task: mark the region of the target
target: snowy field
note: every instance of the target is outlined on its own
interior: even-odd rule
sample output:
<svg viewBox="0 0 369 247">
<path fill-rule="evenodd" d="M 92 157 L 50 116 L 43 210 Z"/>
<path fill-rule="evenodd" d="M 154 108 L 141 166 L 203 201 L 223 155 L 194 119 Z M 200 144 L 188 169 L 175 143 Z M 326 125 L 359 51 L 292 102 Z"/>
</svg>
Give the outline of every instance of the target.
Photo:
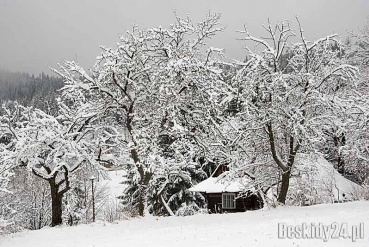
<svg viewBox="0 0 369 247">
<path fill-rule="evenodd" d="M 369 246 L 369 201 L 338 204 L 319 205 L 308 207 L 293 207 L 254 211 L 243 213 L 216 215 L 199 215 L 188 217 L 147 217 L 139 219 L 128 220 L 113 224 L 98 222 L 88 225 L 81 225 L 73 227 L 63 227 L 48 228 L 36 231 L 27 231 L 10 235 L 0 236 L 0 247 L 100 247 L 127 246 L 131 247 L 142 246 L 154 247 L 173 246 L 230 246 L 234 247 L 245 246 L 332 246 Z M 357 239 L 355 243 L 349 238 L 331 239 L 333 233 L 332 228 L 327 241 L 320 239 L 278 239 L 278 228 L 284 225 L 302 226 L 303 223 L 317 225 L 321 223 L 328 227 L 336 222 L 340 227 L 342 223 L 347 223 L 347 233 L 351 235 L 351 227 L 363 223 L 363 229 L 364 239 Z"/>
</svg>

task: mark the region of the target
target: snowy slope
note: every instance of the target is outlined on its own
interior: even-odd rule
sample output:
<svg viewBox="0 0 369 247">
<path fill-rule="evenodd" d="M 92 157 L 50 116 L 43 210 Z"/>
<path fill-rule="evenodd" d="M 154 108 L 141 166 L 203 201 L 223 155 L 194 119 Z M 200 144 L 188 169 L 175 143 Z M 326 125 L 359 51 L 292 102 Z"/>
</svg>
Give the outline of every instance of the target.
<svg viewBox="0 0 369 247">
<path fill-rule="evenodd" d="M 291 179 L 291 187 L 289 191 L 290 194 L 295 193 L 303 193 L 306 195 L 311 195 L 311 199 L 315 200 L 315 203 L 326 203 L 336 201 L 343 201 L 356 199 L 362 190 L 361 186 L 345 178 L 334 169 L 333 165 L 321 156 L 317 154 L 299 154 L 296 158 L 296 164 L 293 173 L 294 175 Z"/>
<path fill-rule="evenodd" d="M 236 247 L 241 246 L 330 246 L 334 247 L 347 246 L 369 246 L 369 202 L 363 201 L 346 203 L 318 205 L 309 207 L 281 207 L 276 209 L 253 211 L 243 213 L 210 215 L 197 215 L 189 217 L 173 217 L 161 218 L 151 217 L 122 221 L 117 224 L 106 224 L 99 222 L 89 225 L 81 225 L 74 227 L 64 227 L 48 228 L 37 231 L 29 231 L 0 237 L 0 247 L 95 247 L 132 246 L 137 247 L 146 246 L 150 247 L 181 246 L 212 246 L 232 246 Z M 291 225 L 298 225 L 304 222 L 329 225 L 335 222 L 340 223 L 347 223 L 349 228 L 353 225 L 364 223 L 364 238 L 353 242 L 349 239 L 330 239 L 326 242 L 320 239 L 278 239 L 278 223 L 285 223 Z"/>
</svg>

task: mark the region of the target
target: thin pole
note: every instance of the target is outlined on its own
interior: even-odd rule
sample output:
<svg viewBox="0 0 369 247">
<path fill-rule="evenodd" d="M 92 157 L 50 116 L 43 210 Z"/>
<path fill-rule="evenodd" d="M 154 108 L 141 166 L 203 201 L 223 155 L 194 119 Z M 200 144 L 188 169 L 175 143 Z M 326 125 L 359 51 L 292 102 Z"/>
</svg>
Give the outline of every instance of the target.
<svg viewBox="0 0 369 247">
<path fill-rule="evenodd" d="M 94 189 L 94 179 L 91 179 L 92 183 L 92 200 L 93 214 L 93 222 L 95 222 L 95 204 Z"/>
</svg>

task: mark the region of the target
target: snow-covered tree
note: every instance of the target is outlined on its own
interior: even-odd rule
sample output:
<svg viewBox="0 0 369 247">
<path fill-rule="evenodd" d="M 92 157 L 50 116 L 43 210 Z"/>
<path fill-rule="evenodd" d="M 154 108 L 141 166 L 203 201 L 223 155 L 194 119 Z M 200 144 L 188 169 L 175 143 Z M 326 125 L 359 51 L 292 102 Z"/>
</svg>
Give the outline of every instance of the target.
<svg viewBox="0 0 369 247">
<path fill-rule="evenodd" d="M 248 174 L 255 179 L 255 183 L 270 186 L 280 183 L 278 198 L 279 203 L 286 203 L 290 177 L 297 153 L 316 150 L 316 145 L 323 141 L 323 132 L 333 126 L 337 128 L 345 128 L 345 112 L 343 106 L 346 102 L 340 97 L 342 91 L 352 88 L 357 74 L 357 69 L 347 63 L 344 51 L 344 46 L 339 40 L 337 35 L 331 35 L 314 41 L 307 41 L 300 25 L 298 32 L 299 42 L 290 44 L 290 38 L 296 36 L 290 27 L 289 22 L 285 21 L 273 26 L 269 24 L 264 27 L 267 32 L 268 38 L 259 38 L 252 36 L 246 28 L 241 32 L 245 41 L 255 45 L 255 49 L 247 45 L 249 59 L 244 62 L 239 62 L 235 64 L 236 71 L 229 81 L 230 87 L 224 87 L 222 103 L 230 105 L 234 102 L 238 102 L 238 110 L 223 120 L 219 133 L 230 133 L 232 138 L 226 138 L 225 142 L 231 150 L 237 151 L 229 157 L 244 157 L 244 163 L 247 171 L 257 172 L 262 175 Z M 278 173 L 282 174 L 280 182 Z"/>
<path fill-rule="evenodd" d="M 94 107 L 100 106 L 101 112 L 100 116 L 114 116 L 116 120 L 114 124 L 122 128 L 125 136 L 124 145 L 122 153 L 127 155 L 128 159 L 121 158 L 121 162 L 128 162 L 130 169 L 131 186 L 128 191 L 137 206 L 139 216 L 144 214 L 148 186 L 155 173 L 162 169 L 157 161 L 157 157 L 166 159 L 166 154 L 163 154 L 161 143 L 165 135 L 171 139 L 170 146 L 180 145 L 181 140 L 184 136 L 196 143 L 198 139 L 196 126 L 186 123 L 193 113 L 196 104 L 203 104 L 202 100 L 196 93 L 196 88 L 206 81 L 215 81 L 219 75 L 212 55 L 220 53 L 220 50 L 211 48 L 206 49 L 205 42 L 223 29 L 218 24 L 220 14 L 208 15 L 204 20 L 195 24 L 189 17 L 185 18 L 176 17 L 176 22 L 167 29 L 162 27 L 140 30 L 135 25 L 132 31 L 121 37 L 116 49 L 102 47 L 103 51 L 90 75 L 82 68 L 73 62 L 66 62 L 62 64 L 59 73 L 65 80 L 64 94 L 71 94 L 88 99 Z M 183 154 L 179 163 L 183 163 L 187 159 L 192 162 L 192 156 Z"/>
<path fill-rule="evenodd" d="M 351 63 L 360 69 L 360 73 L 356 84 L 356 88 L 345 93 L 347 101 L 351 103 L 347 109 L 351 114 L 349 119 L 350 121 L 345 131 L 346 140 L 345 145 L 341 147 L 340 151 L 346 162 L 346 169 L 355 175 L 355 179 L 359 182 L 364 182 L 368 183 L 369 169 L 369 137 L 368 133 L 369 123 L 369 83 L 368 85 L 369 77 L 369 25 L 368 23 L 359 34 L 352 34 L 350 41 L 350 49 L 348 54 Z"/>
<path fill-rule="evenodd" d="M 0 125 L 0 197 L 3 198 L 7 196 L 11 193 L 8 189 L 8 184 L 10 179 L 13 174 L 12 169 L 13 165 L 11 161 L 11 153 L 9 150 L 10 135 L 9 133 L 2 130 L 4 126 Z M 0 216 L 0 231 L 1 233 L 1 228 L 5 227 L 7 225 L 7 221 L 3 218 L 1 213 Z M 1 200 L 0 205 L 0 209 L 5 208 L 9 208 L 9 205 L 6 204 L 5 200 Z"/>
<path fill-rule="evenodd" d="M 187 190 L 195 184 L 207 178 L 206 174 L 202 169 L 200 163 L 195 160 L 191 161 L 194 155 L 190 153 L 197 151 L 198 147 L 192 144 L 187 140 L 182 140 L 182 144 L 187 143 L 186 149 L 178 147 L 175 147 L 177 154 L 172 157 L 156 161 L 160 167 L 154 175 L 148 189 L 149 194 L 148 199 L 149 212 L 153 213 L 155 215 L 174 215 L 177 211 L 177 210 L 183 206 L 197 205 L 198 206 L 204 206 L 205 202 L 204 198 L 198 193 L 193 193 Z M 186 158 L 182 157 L 183 154 L 190 156 Z"/>
<path fill-rule="evenodd" d="M 11 155 L 8 149 L 6 139 L 10 136 L 6 136 L 5 133 L 0 133 L 2 134 L 0 146 L 0 191 L 4 193 L 10 193 L 7 189 L 7 185 L 12 174 L 12 165 L 10 161 L 9 163 L 10 155 Z"/>
<path fill-rule="evenodd" d="M 350 55 L 351 58 L 353 63 L 358 66 L 365 68 L 369 68 L 369 23 L 367 23 L 361 31 L 359 34 L 352 33 L 350 39 L 352 43 L 352 49 Z"/>
<path fill-rule="evenodd" d="M 70 175 L 78 169 L 85 167 L 89 167 L 98 171 L 101 162 L 96 154 L 96 140 L 94 141 L 91 133 L 89 118 L 79 118 L 77 111 L 83 112 L 83 108 L 78 109 L 73 116 L 67 116 L 71 113 L 65 105 L 61 110 L 64 114 L 56 118 L 47 114 L 40 110 L 24 107 L 16 103 L 10 107 L 3 106 L 4 114 L 0 117 L 1 129 L 10 134 L 11 140 L 6 151 L 10 152 L 8 160 L 16 166 L 26 167 L 36 176 L 47 181 L 50 187 L 51 200 L 52 204 L 52 226 L 58 225 L 62 223 L 62 202 L 64 194 L 71 188 Z M 87 113 L 87 115 L 95 113 L 91 113 Z"/>
</svg>

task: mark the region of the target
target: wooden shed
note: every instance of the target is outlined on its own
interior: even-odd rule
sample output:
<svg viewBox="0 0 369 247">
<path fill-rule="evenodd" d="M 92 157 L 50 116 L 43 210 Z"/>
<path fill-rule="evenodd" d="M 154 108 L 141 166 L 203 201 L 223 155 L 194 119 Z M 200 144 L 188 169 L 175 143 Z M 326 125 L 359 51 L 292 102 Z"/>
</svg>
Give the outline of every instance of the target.
<svg viewBox="0 0 369 247">
<path fill-rule="evenodd" d="M 263 204 L 261 199 L 251 190 L 245 192 L 245 189 L 251 181 L 246 177 L 234 178 L 230 180 L 226 178 L 229 172 L 228 165 L 219 165 L 210 177 L 191 188 L 190 191 L 195 192 L 200 192 L 205 198 L 207 202 L 207 207 L 210 213 L 237 212 L 243 212 L 247 210 L 254 210 L 262 208 Z"/>
</svg>

